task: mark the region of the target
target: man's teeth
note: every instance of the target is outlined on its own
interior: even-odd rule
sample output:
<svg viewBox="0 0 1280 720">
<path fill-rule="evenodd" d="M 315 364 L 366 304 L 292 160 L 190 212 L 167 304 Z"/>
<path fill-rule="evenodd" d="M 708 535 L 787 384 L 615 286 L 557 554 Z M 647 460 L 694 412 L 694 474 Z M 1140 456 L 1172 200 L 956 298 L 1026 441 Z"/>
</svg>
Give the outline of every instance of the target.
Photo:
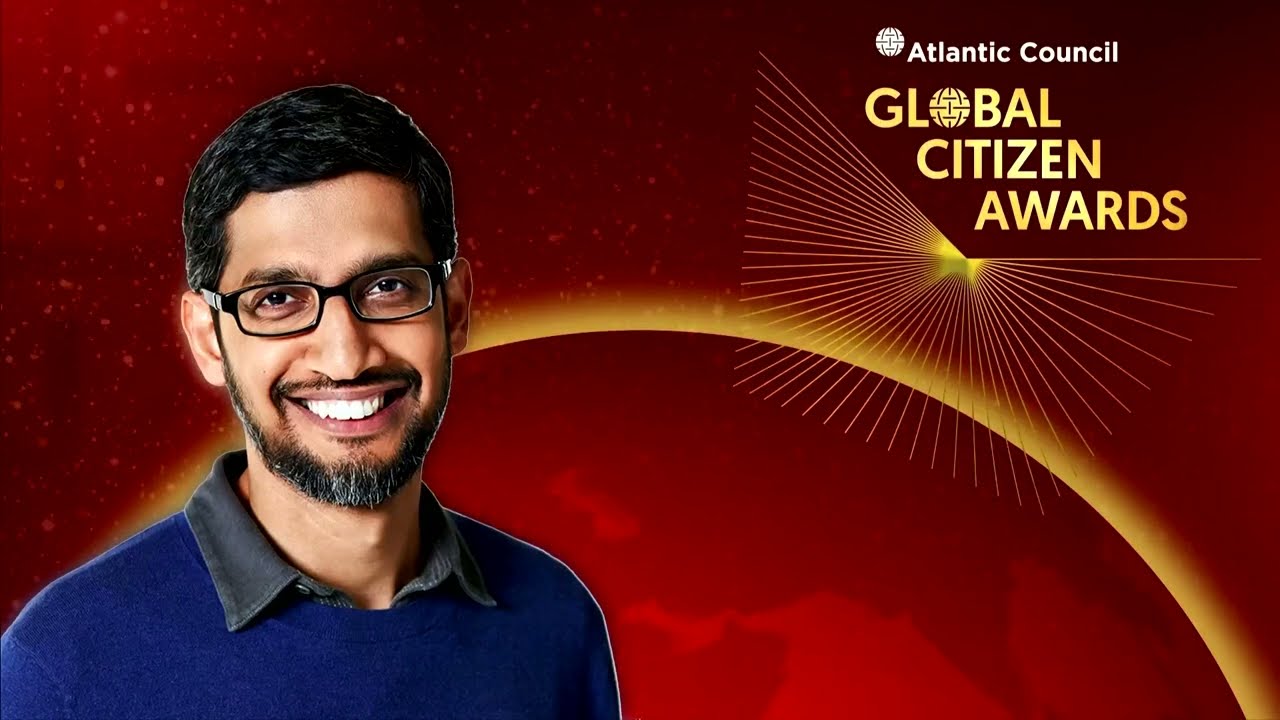
<svg viewBox="0 0 1280 720">
<path fill-rule="evenodd" d="M 384 395 L 380 394 L 368 399 L 351 401 L 339 400 L 303 400 L 304 404 L 310 411 L 323 418 L 346 420 L 356 420 L 368 417 L 381 410 Z"/>
</svg>

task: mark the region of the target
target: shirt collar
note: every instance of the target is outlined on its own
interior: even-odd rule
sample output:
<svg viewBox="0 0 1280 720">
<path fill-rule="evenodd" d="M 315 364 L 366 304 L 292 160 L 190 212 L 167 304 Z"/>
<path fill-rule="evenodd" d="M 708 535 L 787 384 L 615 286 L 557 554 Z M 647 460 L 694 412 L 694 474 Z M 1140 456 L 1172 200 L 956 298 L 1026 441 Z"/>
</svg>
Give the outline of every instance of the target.
<svg viewBox="0 0 1280 720">
<path fill-rule="evenodd" d="M 305 576 L 280 557 L 237 495 L 232 485 L 247 466 L 247 451 L 239 450 L 223 454 L 215 461 L 209 474 L 194 492 L 184 510 L 223 607 L 228 631 L 241 630 L 258 616 L 287 588 Z M 451 513 L 441 506 L 429 487 L 424 484 L 420 503 L 420 524 L 426 560 L 421 574 L 411 582 L 427 589 L 437 584 L 438 579 L 427 580 L 429 575 L 445 576 L 454 574 L 467 595 L 480 604 L 492 607 L 497 603 L 488 592 L 475 559 L 458 530 Z"/>
</svg>

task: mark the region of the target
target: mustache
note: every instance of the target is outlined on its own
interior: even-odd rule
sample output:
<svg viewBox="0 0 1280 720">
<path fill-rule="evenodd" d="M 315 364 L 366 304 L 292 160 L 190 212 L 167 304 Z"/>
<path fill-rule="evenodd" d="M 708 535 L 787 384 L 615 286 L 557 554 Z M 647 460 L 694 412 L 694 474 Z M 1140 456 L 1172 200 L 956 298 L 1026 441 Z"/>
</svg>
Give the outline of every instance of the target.
<svg viewBox="0 0 1280 720">
<path fill-rule="evenodd" d="M 422 386 L 422 375 L 412 368 L 398 369 L 386 369 L 370 368 L 352 380 L 334 381 L 326 378 L 307 381 L 277 382 L 271 392 L 273 401 L 278 405 L 284 402 L 286 397 L 302 391 L 329 390 L 360 388 L 388 382 L 403 382 L 409 386 L 409 391 L 416 395 Z"/>
</svg>

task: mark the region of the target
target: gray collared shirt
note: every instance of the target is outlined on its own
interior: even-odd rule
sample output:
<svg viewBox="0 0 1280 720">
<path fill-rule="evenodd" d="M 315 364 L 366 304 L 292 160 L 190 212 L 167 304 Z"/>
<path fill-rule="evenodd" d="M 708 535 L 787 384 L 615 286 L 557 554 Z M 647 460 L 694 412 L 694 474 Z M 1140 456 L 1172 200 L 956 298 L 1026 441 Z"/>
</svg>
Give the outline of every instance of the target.
<svg viewBox="0 0 1280 720">
<path fill-rule="evenodd" d="M 228 631 L 239 631 L 265 612 L 274 600 L 289 592 L 331 606 L 356 607 L 346 594 L 305 575 L 281 558 L 232 487 L 247 466 L 247 452 L 241 450 L 221 454 L 184 509 L 224 610 Z M 396 607 L 438 586 L 453 575 L 466 594 L 478 603 L 492 607 L 497 603 L 487 590 L 475 560 L 447 510 L 443 508 L 428 487 L 423 485 L 420 504 L 420 531 L 425 560 L 421 573 L 398 591 L 391 602 Z"/>
</svg>

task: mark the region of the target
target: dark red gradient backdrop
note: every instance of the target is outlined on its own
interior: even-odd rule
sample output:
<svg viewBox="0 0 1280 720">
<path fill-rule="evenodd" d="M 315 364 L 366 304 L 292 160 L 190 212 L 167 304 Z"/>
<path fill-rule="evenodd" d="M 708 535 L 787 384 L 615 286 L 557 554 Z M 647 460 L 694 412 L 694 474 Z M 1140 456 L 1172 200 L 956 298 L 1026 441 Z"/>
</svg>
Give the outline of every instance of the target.
<svg viewBox="0 0 1280 720">
<path fill-rule="evenodd" d="M 1144 8 L 935 5 L 600 3 L 204 3 L 122 0 L 116 3 L 4 2 L 0 362 L 6 466 L 0 491 L 4 623 L 42 586 L 96 551 L 176 476 L 210 461 L 209 444 L 235 423 L 226 400 L 197 381 L 173 315 L 183 282 L 180 211 L 188 170 L 214 135 L 250 105 L 297 85 L 345 81 L 396 101 L 444 151 L 454 171 L 462 250 L 477 270 L 476 325 L 540 300 L 562 301 L 567 312 L 593 301 L 693 290 L 734 302 L 741 274 L 749 142 L 759 50 L 765 52 L 969 255 L 1260 256 L 1212 273 L 1240 287 L 1212 298 L 1214 316 L 1183 327 L 1196 339 L 1171 353 L 1174 368 L 1148 371 L 1150 386 L 1097 451 L 1186 538 L 1274 667 L 1280 667 L 1280 586 L 1275 582 L 1280 498 L 1272 456 L 1280 391 L 1274 359 L 1280 321 L 1270 275 L 1277 111 L 1272 40 L 1276 11 L 1218 5 L 1190 16 L 1165 3 Z M 538 340 L 459 357 L 448 419 L 428 461 L 428 479 L 450 505 L 542 545 L 571 564 L 597 593 L 609 619 L 629 718 L 847 718 L 850 707 L 889 717 L 1231 717 L 1239 713 L 1222 674 L 1176 603 L 1122 539 L 1067 489 L 1049 499 L 1046 516 L 949 474 L 732 387 L 735 340 L 668 333 L 611 333 Z M 1051 87 L 1062 136 L 1103 139 L 1106 189 L 1186 192 L 1187 230 L 1103 235 L 971 232 L 986 182 L 924 182 L 913 164 L 923 133 L 872 129 L 861 113 L 867 92 L 880 87 Z M 1120 41 L 1123 61 L 1115 66 L 921 66 L 875 53 L 874 32 L 892 24 L 912 39 L 1060 44 Z"/>
</svg>

